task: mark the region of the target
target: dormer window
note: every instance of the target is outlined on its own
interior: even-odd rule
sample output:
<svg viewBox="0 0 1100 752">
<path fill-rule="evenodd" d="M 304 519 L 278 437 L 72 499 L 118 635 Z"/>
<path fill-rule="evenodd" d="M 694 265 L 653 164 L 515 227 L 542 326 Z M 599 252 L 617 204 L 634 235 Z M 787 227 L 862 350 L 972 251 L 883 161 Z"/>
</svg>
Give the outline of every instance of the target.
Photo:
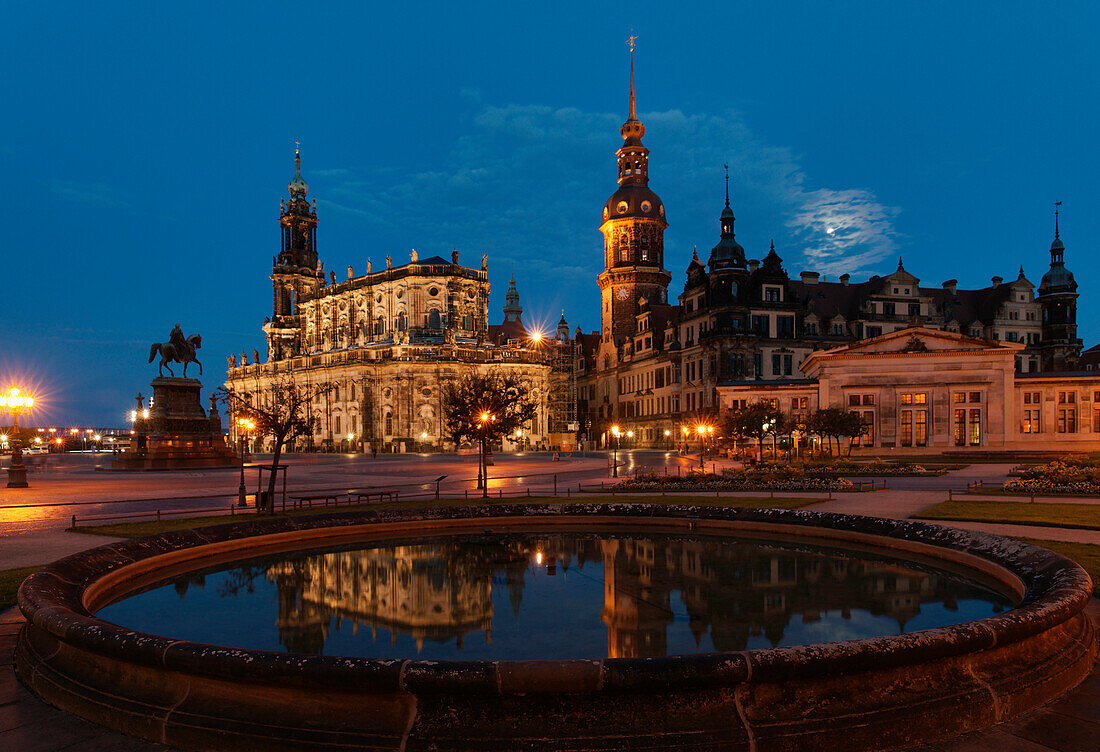
<svg viewBox="0 0 1100 752">
<path fill-rule="evenodd" d="M 782 302 L 782 287 L 765 285 L 763 288 L 763 298 L 765 302 Z"/>
</svg>

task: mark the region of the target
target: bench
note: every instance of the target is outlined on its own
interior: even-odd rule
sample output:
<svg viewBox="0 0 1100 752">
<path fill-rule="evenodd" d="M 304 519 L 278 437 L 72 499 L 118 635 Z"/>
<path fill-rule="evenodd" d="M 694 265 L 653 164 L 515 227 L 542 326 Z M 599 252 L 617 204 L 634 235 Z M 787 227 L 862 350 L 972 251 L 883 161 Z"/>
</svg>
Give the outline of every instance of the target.
<svg viewBox="0 0 1100 752">
<path fill-rule="evenodd" d="M 338 506 L 340 497 L 345 494 L 342 492 L 330 492 L 328 493 L 317 493 L 291 496 L 292 503 L 294 501 L 294 506 L 299 508 L 304 505 L 311 508 L 314 501 L 323 501 L 325 506 L 329 505 L 330 500 L 333 506 Z"/>
<path fill-rule="evenodd" d="M 347 494 L 350 504 L 354 498 L 354 503 L 363 503 L 364 499 L 368 504 L 371 500 L 371 497 L 377 497 L 376 501 L 380 504 L 383 500 L 393 502 L 396 496 L 399 500 L 399 492 L 369 489 L 361 490 L 352 489 L 347 491 Z"/>
</svg>

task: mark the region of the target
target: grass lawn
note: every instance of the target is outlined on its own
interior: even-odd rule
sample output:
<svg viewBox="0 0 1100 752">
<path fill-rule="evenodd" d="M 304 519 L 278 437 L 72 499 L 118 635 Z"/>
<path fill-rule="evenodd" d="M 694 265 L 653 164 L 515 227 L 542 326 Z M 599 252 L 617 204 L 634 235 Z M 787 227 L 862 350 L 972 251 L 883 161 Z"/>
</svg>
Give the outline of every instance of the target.
<svg viewBox="0 0 1100 752">
<path fill-rule="evenodd" d="M 1082 566 L 1089 574 L 1093 582 L 1093 597 L 1100 597 L 1100 546 L 1091 544 L 1077 543 L 1019 537 L 1015 537 L 1015 539 L 1051 550 L 1073 560 Z"/>
<path fill-rule="evenodd" d="M 606 502 L 660 504 L 692 504 L 702 506 L 740 507 L 780 509 L 796 509 L 827 500 L 823 498 L 791 497 L 746 497 L 703 495 L 694 496 L 686 494 L 664 497 L 649 493 L 645 494 L 586 495 L 582 497 L 520 497 L 480 500 L 449 499 L 378 503 L 333 507 L 316 507 L 285 512 L 285 516 L 300 516 L 372 509 L 411 509 L 440 506 L 455 507 L 482 503 L 490 506 L 517 503 L 567 503 L 571 502 L 594 503 Z M 173 519 L 115 523 L 99 525 L 82 525 L 69 531 L 87 534 L 131 538 L 167 532 L 251 520 L 255 514 L 236 514 Z"/>
<path fill-rule="evenodd" d="M 15 605 L 18 588 L 24 579 L 41 567 L 39 566 L 31 566 L 4 570 L 0 570 L 0 611 L 4 611 Z"/>
<path fill-rule="evenodd" d="M 969 521 L 1086 529 L 1100 529 L 1100 504 L 1035 503 L 988 500 L 949 500 L 924 509 L 912 517 L 916 519 Z"/>
</svg>

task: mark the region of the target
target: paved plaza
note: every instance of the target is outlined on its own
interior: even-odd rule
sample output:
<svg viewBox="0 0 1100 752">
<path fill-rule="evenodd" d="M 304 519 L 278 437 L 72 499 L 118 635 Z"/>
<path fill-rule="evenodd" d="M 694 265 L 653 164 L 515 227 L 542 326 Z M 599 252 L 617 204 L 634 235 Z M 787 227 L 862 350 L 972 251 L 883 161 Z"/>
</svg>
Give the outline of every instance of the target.
<svg viewBox="0 0 1100 752">
<path fill-rule="evenodd" d="M 228 470 L 120 473 L 96 471 L 95 464 L 105 464 L 105 457 L 68 455 L 61 458 L 33 458 L 29 489 L 0 489 L 0 569 L 41 564 L 115 539 L 65 532 L 73 516 L 88 517 L 166 510 L 224 511 L 237 500 L 239 472 Z M 447 498 L 475 497 L 476 456 L 414 455 L 371 457 L 363 455 L 291 455 L 287 457 L 289 494 L 369 488 L 391 489 L 409 494 L 432 492 L 440 475 L 440 495 Z M 33 752 L 111 750 L 132 752 L 168 748 L 126 737 L 51 708 L 17 684 L 9 661 L 22 618 L 15 608 L 0 615 L 0 652 L 5 658 L 0 674 L 0 748 Z M 1100 730 L 1095 709 L 1100 706 L 1100 677 L 1095 670 L 1085 684 L 1059 701 L 1001 726 L 952 741 L 921 747 L 913 752 L 1075 752 L 1088 749 Z M 946 499 L 948 489 L 962 489 L 978 480 L 995 487 L 1003 483 L 1012 464 L 974 464 L 938 477 L 887 479 L 888 490 L 834 495 L 799 493 L 777 495 L 822 497 L 813 510 L 905 518 Z M 557 462 L 548 454 L 498 455 L 491 471 L 490 490 L 508 493 L 529 489 L 534 496 L 577 491 L 578 484 L 590 485 L 611 481 L 607 454 L 563 455 Z M 620 451 L 620 477 L 648 470 L 675 473 L 697 466 L 698 456 L 679 456 L 674 452 Z M 1047 527 L 957 522 L 943 524 L 1001 534 L 1100 544 L 1098 531 Z M 249 506 L 253 505 L 256 480 L 254 469 L 248 476 Z M 1100 601 L 1093 599 L 1089 613 L 1100 624 Z M 737 496 L 769 495 L 738 492 Z M 693 494 L 670 494 L 690 498 Z"/>
</svg>

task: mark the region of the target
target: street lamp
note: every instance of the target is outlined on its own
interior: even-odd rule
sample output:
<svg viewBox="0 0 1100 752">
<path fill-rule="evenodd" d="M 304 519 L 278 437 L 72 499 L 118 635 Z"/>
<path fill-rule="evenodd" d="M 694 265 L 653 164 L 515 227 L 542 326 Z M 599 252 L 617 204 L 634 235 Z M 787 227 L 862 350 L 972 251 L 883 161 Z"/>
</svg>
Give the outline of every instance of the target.
<svg viewBox="0 0 1100 752">
<path fill-rule="evenodd" d="M 613 477 L 617 477 L 617 453 L 621 432 L 618 425 L 613 425 L 610 430 L 614 438 L 613 447 Z"/>
<path fill-rule="evenodd" d="M 714 430 L 713 426 L 703 424 L 699 424 L 696 428 L 698 434 L 700 438 L 700 469 L 703 470 L 704 466 L 705 440 L 708 435 L 712 435 Z"/>
<path fill-rule="evenodd" d="M 666 451 L 671 448 L 671 432 L 668 428 L 663 431 L 666 441 Z"/>
<path fill-rule="evenodd" d="M 496 415 L 487 411 L 482 411 L 478 417 L 477 426 L 480 433 L 479 469 L 478 480 L 478 487 L 482 489 L 482 498 L 487 498 L 487 467 L 485 454 L 486 440 L 486 435 L 490 425 L 496 421 Z"/>
<path fill-rule="evenodd" d="M 241 466 L 240 479 L 238 491 L 238 507 L 246 507 L 246 491 L 244 473 L 247 445 L 247 433 L 255 428 L 255 423 L 253 419 L 243 416 L 236 417 L 236 422 L 238 429 L 238 439 L 241 449 Z"/>
<path fill-rule="evenodd" d="M 33 408 L 34 404 L 34 397 L 23 393 L 19 387 L 12 385 L 6 393 L 0 393 L 0 411 L 4 411 L 11 412 L 13 419 L 13 434 L 17 435 L 19 430 L 18 418 L 20 412 L 26 412 Z"/>
</svg>

